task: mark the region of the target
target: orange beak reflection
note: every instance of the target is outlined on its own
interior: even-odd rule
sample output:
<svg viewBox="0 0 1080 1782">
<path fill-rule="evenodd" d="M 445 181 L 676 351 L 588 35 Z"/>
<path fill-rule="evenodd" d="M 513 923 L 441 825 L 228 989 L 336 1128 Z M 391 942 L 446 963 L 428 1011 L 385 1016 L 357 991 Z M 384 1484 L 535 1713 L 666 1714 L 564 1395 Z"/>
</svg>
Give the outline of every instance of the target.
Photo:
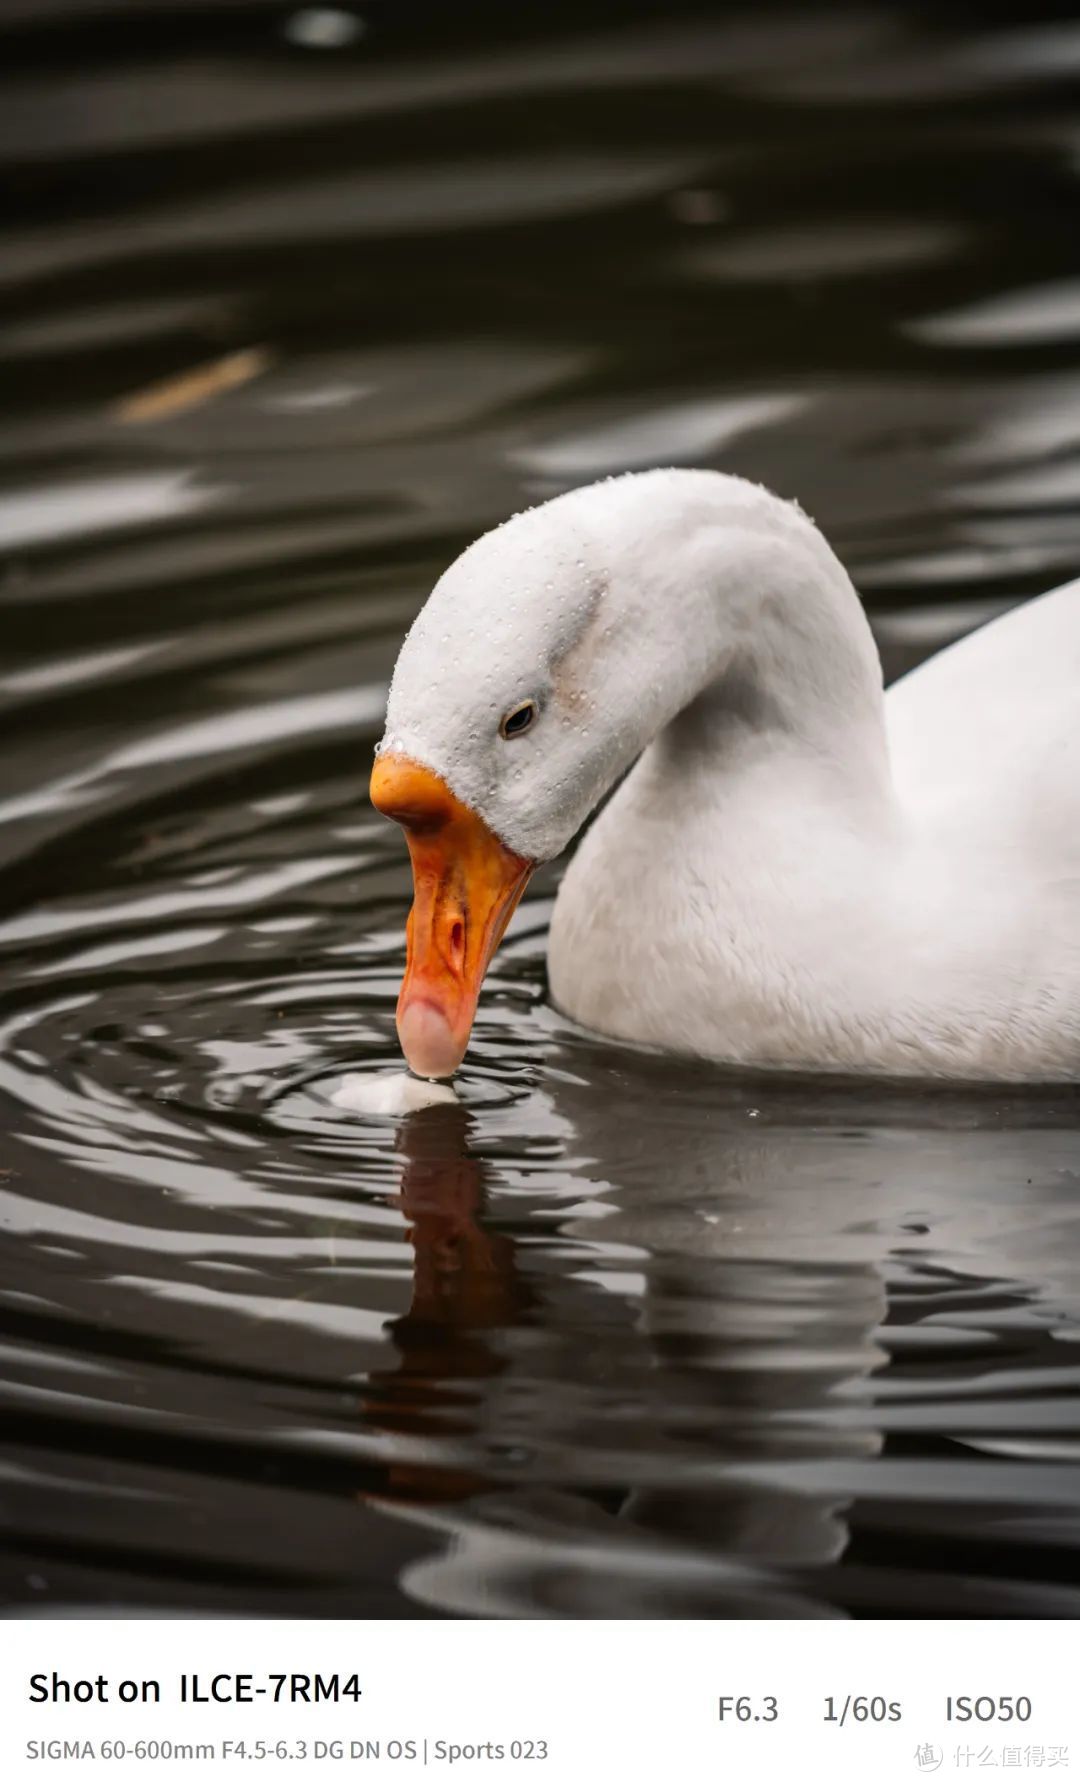
<svg viewBox="0 0 1080 1782">
<path fill-rule="evenodd" d="M 397 1029 L 407 1063 L 421 1077 L 449 1077 L 465 1055 L 484 975 L 532 871 L 534 864 L 509 851 L 470 807 L 459 801 L 435 772 L 392 752 L 376 758 L 369 791 L 375 808 L 404 827 L 413 868 L 414 900 L 407 926 L 407 963 L 397 1005 Z"/>
</svg>

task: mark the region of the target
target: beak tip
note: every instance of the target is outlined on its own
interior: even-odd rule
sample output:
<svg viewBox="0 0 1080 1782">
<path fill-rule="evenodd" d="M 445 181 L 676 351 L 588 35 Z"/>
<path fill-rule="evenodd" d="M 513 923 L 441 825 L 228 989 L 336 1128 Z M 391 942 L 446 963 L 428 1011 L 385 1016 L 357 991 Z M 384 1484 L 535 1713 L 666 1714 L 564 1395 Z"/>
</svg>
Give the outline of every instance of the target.
<svg viewBox="0 0 1080 1782">
<path fill-rule="evenodd" d="M 428 1001 L 413 1000 L 400 1010 L 397 1023 L 400 1043 L 410 1069 L 418 1076 L 430 1079 L 449 1078 L 461 1063 L 465 1048 L 460 1044 L 442 1012 Z"/>
</svg>

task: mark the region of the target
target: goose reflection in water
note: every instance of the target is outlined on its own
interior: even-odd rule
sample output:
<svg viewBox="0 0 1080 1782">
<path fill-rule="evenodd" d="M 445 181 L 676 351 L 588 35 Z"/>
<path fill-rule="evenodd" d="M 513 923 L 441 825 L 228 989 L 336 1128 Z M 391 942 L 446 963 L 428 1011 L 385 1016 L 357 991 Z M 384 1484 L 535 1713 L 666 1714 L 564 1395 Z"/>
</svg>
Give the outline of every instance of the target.
<svg viewBox="0 0 1080 1782">
<path fill-rule="evenodd" d="M 490 1333 L 522 1324 L 533 1302 L 529 1286 L 518 1267 L 514 1240 L 483 1222 L 484 1167 L 467 1149 L 469 1117 L 459 1105 L 422 1109 L 404 1119 L 396 1142 L 403 1161 L 399 1193 L 390 1200 L 404 1215 L 414 1256 L 411 1302 L 407 1312 L 387 1325 L 398 1355 L 397 1368 L 372 1372 L 365 1404 L 369 1420 L 385 1430 L 406 1436 L 436 1432 L 441 1438 L 468 1434 L 481 1385 L 499 1374 L 503 1364 L 490 1343 Z M 391 1463 L 390 1492 L 423 1499 L 460 1498 L 479 1488 L 479 1476 L 457 1468 Z"/>
<path fill-rule="evenodd" d="M 408 1116 L 398 1128 L 399 1194 L 415 1256 L 411 1306 L 390 1328 L 399 1365 L 371 1378 L 365 1416 L 378 1429 L 410 1432 L 409 1466 L 396 1466 L 379 1508 L 441 1537 L 442 1549 L 406 1567 L 400 1587 L 427 1609 L 493 1614 L 816 1616 L 852 1612 L 980 1612 L 994 1602 L 1021 1613 L 1074 1613 L 1077 1601 L 1052 1556 L 1077 1538 L 1070 1359 L 1078 1305 L 1076 1159 L 1070 1107 L 1055 1097 L 909 1093 L 813 1083 L 759 1084 L 707 1070 L 667 1083 L 658 1060 L 592 1047 L 577 1036 L 572 1047 L 549 1046 L 542 1081 L 512 1113 L 544 1139 L 536 1168 L 524 1168 L 491 1107 L 432 1109 Z"/>
<path fill-rule="evenodd" d="M 400 1192 L 415 1258 L 411 1306 L 390 1326 L 399 1366 L 372 1376 L 365 1402 L 368 1421 L 424 1445 L 417 1463 L 392 1465 L 386 1508 L 434 1526 L 448 1537 L 444 1555 L 415 1565 L 404 1586 L 431 1608 L 471 1612 L 821 1615 L 829 1608 L 799 1589 L 796 1571 L 835 1563 L 847 1544 L 844 1494 L 747 1475 L 754 1467 L 868 1458 L 881 1447 L 866 1401 L 868 1375 L 886 1359 L 872 1337 L 885 1311 L 885 1289 L 877 1259 L 820 1256 L 793 1266 L 755 1250 L 753 1230 L 741 1220 L 748 1191 L 778 1165 L 774 1146 L 715 1131 L 705 1146 L 690 1132 L 673 1141 L 664 1178 L 640 1189 L 605 1187 L 604 1252 L 621 1260 L 596 1266 L 596 1207 L 563 1222 L 564 1251 L 581 1250 L 579 1267 L 552 1266 L 558 1246 L 511 1232 L 488 1201 L 496 1172 L 477 1153 L 473 1118 L 464 1108 L 440 1106 L 411 1114 L 399 1126 Z M 606 1156 L 616 1130 L 633 1152 L 633 1105 L 602 1104 L 567 1078 L 549 1115 L 569 1134 L 599 1114 Z M 439 1461 L 448 1447 L 461 1464 Z"/>
</svg>

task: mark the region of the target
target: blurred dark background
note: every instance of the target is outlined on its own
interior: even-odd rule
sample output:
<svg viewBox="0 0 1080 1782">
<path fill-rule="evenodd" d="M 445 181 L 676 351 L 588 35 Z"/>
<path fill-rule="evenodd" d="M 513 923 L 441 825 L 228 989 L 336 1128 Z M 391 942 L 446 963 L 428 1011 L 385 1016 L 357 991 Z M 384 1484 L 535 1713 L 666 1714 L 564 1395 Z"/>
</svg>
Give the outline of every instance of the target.
<svg viewBox="0 0 1080 1782">
<path fill-rule="evenodd" d="M 444 551 L 521 500 L 610 469 L 666 459 L 723 463 L 776 482 L 835 532 L 870 598 L 1029 588 L 1077 563 L 1074 530 L 1057 506 L 1036 539 L 1011 500 L 1006 523 L 945 443 L 951 429 L 988 436 L 1004 402 L 1062 398 L 1055 374 L 1075 370 L 1080 24 L 1063 6 L 401 5 L 281 7 L 227 0 L 202 6 L 4 1 L 0 115 L 7 225 L 0 251 L 0 364 L 5 392 L 3 474 L 22 488 L 40 471 L 184 459 L 205 485 L 224 476 L 212 527 L 290 517 L 304 525 L 303 570 L 371 559 L 359 510 L 389 504 L 403 523 L 384 555 L 425 533 Z M 721 417 L 692 407 L 732 397 L 788 403 Z M 206 367 L 209 385 L 155 403 L 156 387 Z M 1037 294 L 1017 315 L 980 312 L 1013 291 Z M 236 535 L 217 567 L 240 596 Z M 32 655 L 37 643 L 14 612 L 8 642 Z M 50 551 L 15 568 L 49 578 Z M 146 554 L 138 598 L 161 582 Z M 567 431 L 586 446 L 552 446 Z"/>
</svg>

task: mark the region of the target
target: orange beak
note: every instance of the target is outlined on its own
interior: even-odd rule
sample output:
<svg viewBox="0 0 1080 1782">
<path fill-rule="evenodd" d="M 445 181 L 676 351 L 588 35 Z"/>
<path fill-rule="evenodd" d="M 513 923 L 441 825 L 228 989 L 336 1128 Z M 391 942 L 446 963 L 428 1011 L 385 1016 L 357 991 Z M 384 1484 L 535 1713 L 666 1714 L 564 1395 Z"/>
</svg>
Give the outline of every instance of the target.
<svg viewBox="0 0 1080 1782">
<path fill-rule="evenodd" d="M 413 867 L 414 900 L 407 926 L 407 963 L 397 1005 L 397 1029 L 407 1063 L 421 1077 L 447 1077 L 459 1066 L 467 1048 L 483 978 L 534 866 L 508 849 L 471 808 L 460 801 L 433 771 L 403 756 L 390 753 L 377 757 L 370 784 L 370 797 L 377 809 L 404 827 Z"/>
</svg>

